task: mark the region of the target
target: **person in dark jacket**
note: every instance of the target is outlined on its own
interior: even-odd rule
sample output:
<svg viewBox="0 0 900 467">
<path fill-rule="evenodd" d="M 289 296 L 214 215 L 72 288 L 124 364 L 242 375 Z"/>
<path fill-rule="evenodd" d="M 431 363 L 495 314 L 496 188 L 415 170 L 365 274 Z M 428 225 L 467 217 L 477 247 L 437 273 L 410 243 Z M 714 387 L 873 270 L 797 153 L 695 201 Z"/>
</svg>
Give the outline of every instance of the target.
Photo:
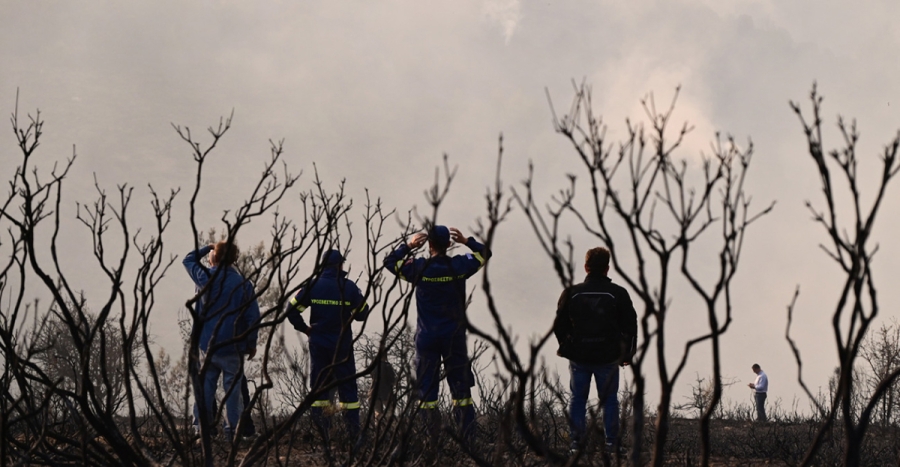
<svg viewBox="0 0 900 467">
<path fill-rule="evenodd" d="M 203 406 L 205 416 L 211 419 L 215 413 L 215 399 L 219 376 L 222 375 L 226 396 L 224 401 L 226 412 L 224 427 L 226 438 L 232 439 L 243 409 L 240 382 L 243 377 L 243 355 L 253 358 L 256 353 L 258 331 L 255 327 L 260 317 L 260 313 L 253 285 L 232 266 L 237 259 L 238 251 L 234 244 L 223 241 L 186 254 L 183 263 L 195 285 L 197 292 L 202 294 L 195 304 L 195 310 L 202 324 L 199 345 L 201 366 L 209 359 L 205 373 L 201 375 L 203 381 L 202 404 L 195 404 L 195 424 L 199 425 L 199 406 Z M 209 253 L 209 269 L 201 263 L 201 259 Z"/>
<path fill-rule="evenodd" d="M 471 395 L 474 378 L 467 353 L 466 280 L 477 272 L 491 256 L 491 252 L 472 237 L 467 238 L 457 229 L 438 225 L 433 227 L 428 234 L 420 233 L 413 236 L 408 243 L 400 245 L 384 259 L 385 269 L 402 279 L 414 283 L 417 306 L 417 328 L 415 336 L 416 356 L 415 366 L 419 400 L 433 438 L 439 432 L 440 420 L 437 410 L 441 364 L 443 363 L 453 402 L 455 419 L 464 436 L 471 439 L 475 431 L 475 413 Z M 466 245 L 472 252 L 463 255 L 447 256 L 452 237 L 453 242 Z M 431 258 L 413 258 L 410 254 L 428 240 Z"/>
<path fill-rule="evenodd" d="M 345 259 L 338 250 L 328 250 L 322 256 L 322 272 L 310 281 L 309 285 L 300 289 L 287 305 L 287 317 L 295 329 L 306 334 L 309 339 L 310 365 L 310 391 L 318 391 L 335 381 L 339 381 L 338 394 L 345 421 L 352 437 L 358 435 L 360 426 L 358 390 L 355 378 L 356 370 L 352 344 L 351 321 L 364 321 L 370 310 L 360 290 L 354 282 L 348 279 L 342 268 Z M 331 407 L 331 391 L 325 391 L 312 405 L 312 416 L 327 439 L 329 423 L 324 414 L 324 410 Z M 301 314 L 310 307 L 308 326 Z"/>
<path fill-rule="evenodd" d="M 573 449 L 580 449 L 585 441 L 586 406 L 593 376 L 603 408 L 603 417 L 607 447 L 612 447 L 618 444 L 619 410 L 617 396 L 619 380 L 619 365 L 626 366 L 634 354 L 637 331 L 637 316 L 628 292 L 607 278 L 611 253 L 606 248 L 598 247 L 587 251 L 584 265 L 587 276 L 584 282 L 566 288 L 560 296 L 553 330 L 559 343 L 558 355 L 570 360 L 570 387 L 572 394 L 570 405 L 570 435 Z"/>
</svg>

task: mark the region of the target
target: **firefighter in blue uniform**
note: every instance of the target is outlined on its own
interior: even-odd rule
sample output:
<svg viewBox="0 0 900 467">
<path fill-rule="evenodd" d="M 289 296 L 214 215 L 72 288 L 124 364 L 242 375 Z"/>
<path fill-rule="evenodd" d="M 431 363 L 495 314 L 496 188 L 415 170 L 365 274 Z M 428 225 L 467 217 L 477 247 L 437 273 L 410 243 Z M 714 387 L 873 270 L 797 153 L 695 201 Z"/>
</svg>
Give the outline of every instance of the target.
<svg viewBox="0 0 900 467">
<path fill-rule="evenodd" d="M 417 306 L 417 328 L 415 337 L 416 355 L 415 367 L 420 407 L 424 412 L 432 437 L 436 436 L 440 427 L 440 417 L 436 410 L 439 391 L 440 367 L 443 363 L 453 402 L 454 418 L 463 435 L 470 441 L 475 434 L 475 413 L 471 395 L 474 378 L 467 352 L 466 280 L 477 272 L 491 255 L 490 251 L 472 237 L 466 238 L 458 229 L 437 225 L 430 229 L 429 234 L 419 233 L 413 236 L 408 243 L 400 245 L 384 259 L 385 269 L 401 278 L 414 284 Z M 472 252 L 463 255 L 447 256 L 451 238 L 454 242 L 466 245 Z M 414 258 L 410 254 L 428 240 L 431 258 Z"/>
<path fill-rule="evenodd" d="M 344 259 L 338 250 L 328 250 L 322 255 L 322 273 L 311 279 L 308 285 L 300 289 L 287 305 L 287 317 L 295 329 L 306 334 L 309 339 L 310 367 L 310 389 L 314 392 L 337 380 L 342 381 L 337 387 L 342 412 L 352 438 L 358 435 L 360 424 L 358 390 L 355 376 L 356 370 L 352 345 L 351 321 L 364 321 L 370 311 L 362 293 L 354 282 L 346 278 L 342 267 Z M 314 420 L 322 431 L 326 441 L 329 423 L 323 412 L 332 406 L 331 391 L 325 391 L 314 401 L 311 411 Z M 306 308 L 310 309 L 308 326 L 302 315 Z"/>
</svg>

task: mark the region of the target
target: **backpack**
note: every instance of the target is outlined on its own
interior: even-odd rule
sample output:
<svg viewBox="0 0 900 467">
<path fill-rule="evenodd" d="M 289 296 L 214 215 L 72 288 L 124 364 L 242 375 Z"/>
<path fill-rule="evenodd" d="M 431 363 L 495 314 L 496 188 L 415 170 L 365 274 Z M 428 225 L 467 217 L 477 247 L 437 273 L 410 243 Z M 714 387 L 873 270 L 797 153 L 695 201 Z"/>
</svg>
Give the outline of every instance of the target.
<svg viewBox="0 0 900 467">
<path fill-rule="evenodd" d="M 615 296 L 608 292 L 590 292 L 586 291 L 576 293 L 571 297 L 568 305 L 572 329 L 570 345 L 573 353 L 577 355 L 579 360 L 589 363 L 609 363 L 620 359 L 623 353 L 623 335 L 618 322 L 618 316 Z"/>
</svg>

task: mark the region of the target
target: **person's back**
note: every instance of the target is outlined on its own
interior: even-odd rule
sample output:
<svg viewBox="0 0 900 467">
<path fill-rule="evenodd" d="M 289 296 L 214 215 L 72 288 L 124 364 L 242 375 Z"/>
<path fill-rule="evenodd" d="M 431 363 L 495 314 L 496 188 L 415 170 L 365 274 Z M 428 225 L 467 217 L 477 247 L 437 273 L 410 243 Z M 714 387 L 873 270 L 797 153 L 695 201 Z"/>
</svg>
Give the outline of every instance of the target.
<svg viewBox="0 0 900 467">
<path fill-rule="evenodd" d="M 560 308 L 566 307 L 569 313 L 565 319 L 558 319 L 554 324 L 554 330 L 559 340 L 559 355 L 573 361 L 589 364 L 606 364 L 621 361 L 633 348 L 633 339 L 636 335 L 636 316 L 633 311 L 633 306 L 627 291 L 613 282 L 606 276 L 588 275 L 584 282 L 572 286 L 565 291 L 560 300 Z"/>
<path fill-rule="evenodd" d="M 309 327 L 310 344 L 335 349 L 339 347 L 343 350 L 349 349 L 352 343 L 352 332 L 350 325 L 353 320 L 362 321 L 367 316 L 368 310 L 362 300 L 362 294 L 356 284 L 346 278 L 346 273 L 336 268 L 330 267 L 323 270 L 320 276 L 314 279 L 309 287 L 298 293 L 295 297 L 296 303 L 307 303 L 310 308 Z M 287 316 L 292 319 L 292 324 L 296 323 L 297 314 L 292 313 Z"/>
<path fill-rule="evenodd" d="M 208 350 L 209 344 L 222 343 L 238 337 L 250 328 L 251 323 L 259 316 L 258 307 L 254 309 L 253 303 L 255 296 L 252 284 L 244 278 L 233 268 L 229 267 L 221 268 L 213 267 L 209 269 L 210 277 L 208 290 L 199 301 L 198 313 L 202 318 L 204 322 L 200 338 L 200 348 L 204 351 Z M 244 353 L 247 348 L 247 339 L 242 339 L 231 345 L 227 345 L 221 348 L 222 352 Z"/>
<path fill-rule="evenodd" d="M 404 244 L 385 258 L 385 266 L 387 270 L 405 280 L 416 284 L 417 334 L 436 337 L 448 337 L 466 329 L 466 280 L 477 272 L 491 256 L 491 252 L 472 238 L 461 237 L 459 242 L 469 247 L 473 252 L 461 255 L 448 256 L 445 252 L 434 254 L 428 258 L 406 258 L 412 248 Z"/>
<path fill-rule="evenodd" d="M 465 256 L 440 256 L 427 259 L 419 258 L 421 271 L 420 278 L 416 288 L 417 314 L 417 332 L 438 336 L 448 336 L 465 329 L 466 323 L 465 309 L 466 301 L 466 278 L 474 274 L 473 269 L 477 271 L 478 265 L 467 262 Z"/>
</svg>

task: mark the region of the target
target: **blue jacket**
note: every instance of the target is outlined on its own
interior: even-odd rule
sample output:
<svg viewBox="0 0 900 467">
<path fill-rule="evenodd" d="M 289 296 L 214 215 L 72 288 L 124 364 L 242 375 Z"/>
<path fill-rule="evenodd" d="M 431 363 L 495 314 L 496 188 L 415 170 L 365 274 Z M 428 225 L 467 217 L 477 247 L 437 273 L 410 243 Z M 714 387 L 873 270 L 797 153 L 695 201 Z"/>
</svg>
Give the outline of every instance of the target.
<svg viewBox="0 0 900 467">
<path fill-rule="evenodd" d="M 260 312 L 253 285 L 231 266 L 219 271 L 217 267 L 208 268 L 201 264 L 200 259 L 207 255 L 211 249 L 209 245 L 185 255 L 183 262 L 184 266 L 194 282 L 198 292 L 205 287 L 208 288 L 195 304 L 195 309 L 202 320 L 202 328 L 199 345 L 201 350 L 207 351 L 211 342 L 220 343 L 241 335 L 258 323 L 260 316 Z M 257 346 L 258 329 L 252 329 L 245 338 L 231 345 L 221 347 L 218 351 L 224 353 L 246 353 Z"/>
<path fill-rule="evenodd" d="M 385 258 L 384 265 L 386 269 L 400 278 L 416 285 L 417 319 L 417 336 L 446 337 L 466 329 L 466 279 L 475 274 L 491 256 L 491 251 L 470 236 L 465 244 L 473 252 L 463 255 L 448 256 L 443 255 L 427 258 L 408 258 L 411 249 L 403 243 Z"/>
<path fill-rule="evenodd" d="M 352 331 L 350 326 L 351 320 L 362 321 L 368 316 L 369 308 L 360 290 L 354 282 L 346 278 L 346 274 L 335 265 L 324 269 L 320 275 L 312 280 L 310 285 L 299 290 L 286 306 L 288 319 L 295 329 L 302 332 L 309 332 L 310 345 L 324 346 L 335 350 L 339 345 L 343 351 L 348 351 L 352 346 Z M 311 308 L 308 326 L 301 314 L 308 308 Z"/>
</svg>

